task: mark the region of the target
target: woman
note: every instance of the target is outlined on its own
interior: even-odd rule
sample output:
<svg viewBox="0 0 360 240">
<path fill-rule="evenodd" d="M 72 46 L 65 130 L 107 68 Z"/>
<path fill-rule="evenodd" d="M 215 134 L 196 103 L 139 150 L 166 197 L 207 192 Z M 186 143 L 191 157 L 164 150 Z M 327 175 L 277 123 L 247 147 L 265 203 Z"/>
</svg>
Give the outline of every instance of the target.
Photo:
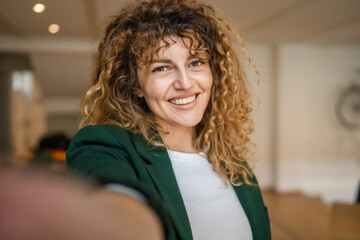
<svg viewBox="0 0 360 240">
<path fill-rule="evenodd" d="M 253 131 L 253 123 L 250 116 L 251 102 L 246 77 L 233 41 L 237 36 L 226 22 L 219 18 L 211 7 L 189 0 L 153 0 L 136 4 L 123 9 L 109 24 L 99 46 L 94 79 L 83 101 L 82 128 L 74 138 L 67 152 L 67 161 L 69 172 L 87 177 L 105 185 L 105 189 L 129 195 L 151 206 L 161 221 L 167 239 L 270 239 L 268 214 L 255 178 L 247 163 L 253 148 L 248 135 Z"/>
</svg>

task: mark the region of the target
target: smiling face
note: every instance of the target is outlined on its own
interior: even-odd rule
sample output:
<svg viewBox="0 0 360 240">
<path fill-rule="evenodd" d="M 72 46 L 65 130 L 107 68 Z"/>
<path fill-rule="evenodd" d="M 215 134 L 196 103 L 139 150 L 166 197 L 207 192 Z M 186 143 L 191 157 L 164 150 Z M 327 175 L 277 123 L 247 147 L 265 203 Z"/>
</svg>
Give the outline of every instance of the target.
<svg viewBox="0 0 360 240">
<path fill-rule="evenodd" d="M 208 61 L 190 54 L 189 50 L 184 44 L 188 45 L 189 40 L 176 37 L 171 37 L 170 46 L 166 48 L 161 48 L 158 55 L 154 56 L 151 63 L 142 67 L 137 70 L 137 74 L 140 87 L 139 97 L 144 97 L 147 104 L 154 115 L 157 122 L 164 130 L 173 131 L 189 128 L 194 128 L 202 119 L 204 113 L 209 101 L 213 79 L 210 67 Z M 162 41 L 159 46 L 166 45 Z M 171 43 L 173 39 L 176 43 Z"/>
</svg>

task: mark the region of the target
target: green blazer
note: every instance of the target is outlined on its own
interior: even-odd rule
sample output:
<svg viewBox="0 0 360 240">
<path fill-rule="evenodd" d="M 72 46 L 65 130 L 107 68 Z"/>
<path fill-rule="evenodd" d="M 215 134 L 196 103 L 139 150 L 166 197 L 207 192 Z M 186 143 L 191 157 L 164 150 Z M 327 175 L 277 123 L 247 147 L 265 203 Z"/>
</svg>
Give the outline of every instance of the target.
<svg viewBox="0 0 360 240">
<path fill-rule="evenodd" d="M 157 213 L 161 220 L 164 227 L 166 239 L 193 239 L 191 229 L 186 211 L 166 149 L 162 147 L 149 147 L 146 141 L 141 134 L 132 134 L 116 126 L 106 125 L 86 126 L 78 132 L 73 139 L 67 152 L 67 167 L 70 175 L 76 175 L 91 179 L 101 184 L 112 183 L 124 184 L 136 189 L 144 194 L 148 198 L 148 203 Z M 236 193 L 242 205 L 250 223 L 254 240 L 266 240 L 271 239 L 269 219 L 267 209 L 264 205 L 261 193 L 258 187 L 250 186 L 244 184 L 238 187 L 234 187 Z M 255 177 L 251 180 L 256 183 Z"/>
</svg>

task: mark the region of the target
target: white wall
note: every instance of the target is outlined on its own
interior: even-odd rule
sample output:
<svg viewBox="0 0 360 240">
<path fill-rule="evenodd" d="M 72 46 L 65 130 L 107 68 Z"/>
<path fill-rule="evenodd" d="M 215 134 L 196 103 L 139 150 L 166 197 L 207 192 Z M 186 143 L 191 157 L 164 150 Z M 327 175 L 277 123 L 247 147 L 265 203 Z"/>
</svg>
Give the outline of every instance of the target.
<svg viewBox="0 0 360 240">
<path fill-rule="evenodd" d="M 285 44 L 279 47 L 278 86 L 277 104 L 278 108 L 278 124 L 276 182 L 276 190 L 285 191 L 300 189 L 306 193 L 320 196 L 327 202 L 338 200 L 350 202 L 355 199 L 356 189 L 360 179 L 360 131 L 348 131 L 338 123 L 334 111 L 336 99 L 341 91 L 347 87 L 352 81 L 360 79 L 356 72 L 360 67 L 360 46 L 340 46 L 300 44 Z"/>
<path fill-rule="evenodd" d="M 354 81 L 360 82 L 360 45 L 332 45 L 296 44 L 283 44 L 276 46 L 268 44 L 248 44 L 247 50 L 262 74 L 261 86 L 262 92 L 255 87 L 255 94 L 260 100 L 260 105 L 255 99 L 254 104 L 255 131 L 253 139 L 257 145 L 257 151 L 254 157 L 255 172 L 262 188 L 274 188 L 280 192 L 301 191 L 307 194 L 320 197 L 326 202 L 341 201 L 350 202 L 354 201 L 360 181 L 360 131 L 350 131 L 341 126 L 335 115 L 335 102 L 340 93 Z M 254 80 L 254 72 L 250 76 Z"/>
<path fill-rule="evenodd" d="M 276 74 L 275 70 L 276 66 L 276 47 L 271 45 L 259 44 L 248 44 L 247 49 L 248 53 L 256 65 L 261 75 L 260 87 L 256 84 L 256 76 L 254 73 L 250 74 L 250 79 L 254 84 L 253 91 L 254 95 L 254 110 L 253 115 L 255 122 L 255 131 L 252 138 L 257 146 L 257 148 L 253 164 L 255 166 L 254 170 L 260 185 L 263 188 L 273 188 L 275 184 L 275 143 L 274 139 L 275 131 L 275 102 L 276 84 L 274 84 L 276 80 Z"/>
</svg>

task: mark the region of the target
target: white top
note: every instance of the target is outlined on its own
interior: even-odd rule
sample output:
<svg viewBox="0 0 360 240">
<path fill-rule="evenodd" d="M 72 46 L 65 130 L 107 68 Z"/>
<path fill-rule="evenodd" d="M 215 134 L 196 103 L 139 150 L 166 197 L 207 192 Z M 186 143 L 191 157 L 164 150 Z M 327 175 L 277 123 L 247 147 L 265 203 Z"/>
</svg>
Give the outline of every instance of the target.
<svg viewBox="0 0 360 240">
<path fill-rule="evenodd" d="M 168 150 L 168 152 L 178 185 L 186 208 L 190 223 L 194 240 L 230 240 L 234 239 L 239 240 L 252 240 L 252 231 L 247 217 L 235 192 L 228 179 L 228 188 L 225 184 L 220 175 L 212 170 L 212 166 L 207 160 L 204 152 L 198 153 L 184 153 Z"/>
</svg>

